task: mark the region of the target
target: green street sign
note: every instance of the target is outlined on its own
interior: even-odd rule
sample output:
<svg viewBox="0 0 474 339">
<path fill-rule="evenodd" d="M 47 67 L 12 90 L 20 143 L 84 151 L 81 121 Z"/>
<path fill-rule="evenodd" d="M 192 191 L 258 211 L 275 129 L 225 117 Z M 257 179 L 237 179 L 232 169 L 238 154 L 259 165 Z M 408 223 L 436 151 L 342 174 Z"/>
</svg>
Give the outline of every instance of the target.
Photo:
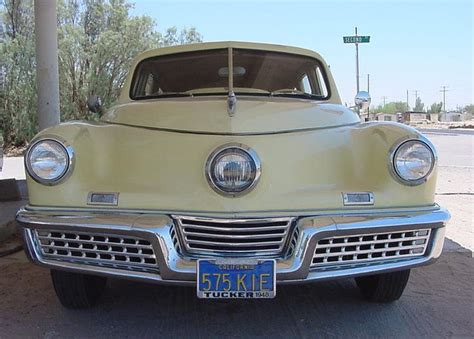
<svg viewBox="0 0 474 339">
<path fill-rule="evenodd" d="M 369 43 L 370 41 L 370 36 L 344 36 L 343 39 L 344 43 Z"/>
</svg>

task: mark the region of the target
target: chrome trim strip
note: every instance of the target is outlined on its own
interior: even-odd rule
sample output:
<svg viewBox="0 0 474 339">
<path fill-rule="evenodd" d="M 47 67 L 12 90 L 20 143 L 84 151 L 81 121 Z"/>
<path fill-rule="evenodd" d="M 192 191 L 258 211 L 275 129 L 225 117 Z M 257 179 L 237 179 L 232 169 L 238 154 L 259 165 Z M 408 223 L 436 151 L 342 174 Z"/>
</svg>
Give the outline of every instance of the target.
<svg viewBox="0 0 474 339">
<path fill-rule="evenodd" d="M 17 215 L 17 221 L 23 229 L 26 244 L 25 250 L 32 261 L 46 267 L 103 275 L 142 280 L 151 282 L 194 285 L 196 278 L 196 258 L 181 255 L 174 246 L 171 230 L 174 226 L 172 219 L 168 215 L 134 214 L 99 214 L 87 213 L 75 215 L 67 215 L 63 213 L 45 212 L 21 209 Z M 311 281 L 364 275 L 404 269 L 429 264 L 438 258 L 442 250 L 446 223 L 450 216 L 446 210 L 441 208 L 435 211 L 396 215 L 390 214 L 370 214 L 363 216 L 345 216 L 342 210 L 340 215 L 304 217 L 298 220 L 299 236 L 294 250 L 290 257 L 276 257 L 278 283 L 299 283 Z M 31 236 L 33 229 L 48 229 L 53 225 L 55 229 L 103 232 L 140 237 L 149 241 L 153 245 L 160 274 L 152 274 L 145 272 L 128 272 L 111 268 L 96 267 L 45 259 Z M 352 234 L 386 232 L 430 228 L 432 234 L 425 256 L 410 258 L 405 260 L 333 270 L 309 270 L 318 240 L 331 236 L 342 236 Z"/>
<path fill-rule="evenodd" d="M 290 210 L 263 210 L 255 211 L 243 210 L 237 213 L 219 210 L 210 210 L 202 212 L 201 211 L 183 210 L 134 209 L 120 208 L 79 207 L 45 206 L 33 205 L 29 204 L 23 208 L 28 211 L 51 213 L 56 214 L 61 213 L 65 215 L 92 214 L 100 215 L 101 214 L 119 214 L 168 215 L 183 215 L 208 218 L 210 217 L 231 219 L 236 217 L 237 214 L 239 218 L 286 217 L 298 217 L 325 216 L 335 216 L 343 214 L 346 216 L 387 215 L 399 216 L 402 215 L 420 214 L 438 211 L 440 207 L 438 204 L 414 206 L 402 206 L 395 208 L 363 208 L 359 207 L 355 208 L 348 208 L 343 211 L 334 209 L 312 209 Z"/>
<path fill-rule="evenodd" d="M 343 204 L 346 206 L 354 206 L 369 205 L 373 205 L 374 203 L 374 193 L 372 192 L 344 192 L 343 194 L 342 192 L 343 198 Z M 368 195 L 369 199 L 369 201 L 365 202 L 356 202 L 350 201 L 349 195 L 350 196 L 352 195 Z"/>
<path fill-rule="evenodd" d="M 88 195 L 87 200 L 87 204 L 90 205 L 109 206 L 117 206 L 118 204 L 119 193 L 117 192 L 89 192 Z M 97 202 L 93 202 L 92 199 L 93 195 L 106 195 L 113 196 L 113 201 L 110 203 Z"/>
<path fill-rule="evenodd" d="M 275 135 L 295 133 L 300 133 L 313 131 L 330 129 L 343 128 L 355 126 L 360 124 L 360 121 L 355 122 L 341 125 L 335 125 L 320 127 L 296 128 L 295 129 L 275 131 L 249 132 L 234 133 L 226 132 L 198 131 L 192 131 L 175 129 L 169 128 L 153 127 L 136 125 L 124 123 L 115 122 L 107 120 L 102 120 L 108 124 L 136 128 L 150 130 L 160 131 L 164 132 L 184 134 L 201 135 L 228 136 L 250 136 L 271 135 Z M 170 100 L 176 100 L 176 98 L 171 98 Z M 169 99 L 160 99 L 163 100 L 167 100 Z M 300 100 L 298 99 L 291 99 L 294 100 Z M 318 102 L 314 103 L 318 105 Z M 185 98 L 179 98 L 182 99 L 187 99 Z"/>
</svg>

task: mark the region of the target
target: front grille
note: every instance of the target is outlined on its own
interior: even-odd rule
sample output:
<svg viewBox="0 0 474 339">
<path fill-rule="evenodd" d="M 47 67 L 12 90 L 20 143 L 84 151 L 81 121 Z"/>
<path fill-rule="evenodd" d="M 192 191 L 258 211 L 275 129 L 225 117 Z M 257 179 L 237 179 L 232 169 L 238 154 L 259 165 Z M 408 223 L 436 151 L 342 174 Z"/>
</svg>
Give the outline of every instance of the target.
<svg viewBox="0 0 474 339">
<path fill-rule="evenodd" d="M 136 237 L 111 234 L 104 234 L 85 232 L 78 232 L 51 230 L 35 230 L 34 232 L 42 254 L 45 259 L 50 259 L 111 268 L 154 273 L 158 273 L 158 267 L 153 247 L 149 241 Z"/>
<path fill-rule="evenodd" d="M 334 266 L 339 267 L 346 264 L 352 265 L 362 263 L 367 263 L 401 259 L 418 256 L 424 256 L 430 235 L 430 229 L 423 229 L 421 230 L 392 232 L 368 234 L 361 234 L 330 237 L 319 240 L 316 248 L 311 267 L 314 268 L 330 268 Z"/>
<path fill-rule="evenodd" d="M 256 254 L 261 255 L 277 255 L 282 253 L 286 245 L 289 230 L 292 224 L 293 218 L 249 219 L 212 219 L 206 218 L 174 216 L 185 249 L 188 253 L 193 254 L 207 256 L 211 255 L 240 256 L 247 256 Z"/>
<path fill-rule="evenodd" d="M 289 257 L 293 255 L 295 253 L 297 244 L 298 243 L 299 235 L 300 232 L 298 227 L 297 226 L 293 232 L 293 236 L 292 234 L 291 239 L 289 246 L 288 245 L 287 257 Z"/>
</svg>

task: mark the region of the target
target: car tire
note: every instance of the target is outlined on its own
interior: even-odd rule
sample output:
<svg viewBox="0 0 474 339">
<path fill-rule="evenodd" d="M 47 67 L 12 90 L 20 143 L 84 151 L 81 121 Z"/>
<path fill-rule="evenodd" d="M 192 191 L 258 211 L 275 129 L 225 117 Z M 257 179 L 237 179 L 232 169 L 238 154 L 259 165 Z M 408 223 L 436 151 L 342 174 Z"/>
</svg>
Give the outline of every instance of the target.
<svg viewBox="0 0 474 339">
<path fill-rule="evenodd" d="M 398 300 L 401 296 L 409 280 L 410 270 L 400 271 L 380 274 L 360 277 L 355 278 L 358 287 L 364 298 L 372 302 L 387 303 Z"/>
<path fill-rule="evenodd" d="M 88 275 L 63 271 L 51 270 L 51 277 L 55 292 L 62 305 L 67 308 L 72 309 L 90 308 L 96 304 L 105 289 L 107 279 L 104 277 Z"/>
</svg>

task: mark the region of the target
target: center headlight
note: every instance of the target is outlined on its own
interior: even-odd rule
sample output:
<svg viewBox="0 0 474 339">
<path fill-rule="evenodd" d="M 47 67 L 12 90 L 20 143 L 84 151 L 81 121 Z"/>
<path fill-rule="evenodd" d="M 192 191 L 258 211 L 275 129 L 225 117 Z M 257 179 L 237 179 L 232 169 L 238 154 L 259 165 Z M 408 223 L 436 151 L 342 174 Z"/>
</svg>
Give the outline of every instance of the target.
<svg viewBox="0 0 474 339">
<path fill-rule="evenodd" d="M 212 188 L 217 192 L 224 195 L 236 196 L 245 193 L 255 186 L 259 178 L 261 170 L 260 162 L 255 152 L 246 146 L 239 144 L 231 144 L 222 146 L 213 152 L 209 158 L 206 165 L 206 176 Z"/>
<path fill-rule="evenodd" d="M 393 156 L 393 166 L 396 174 L 403 183 L 411 185 L 417 185 L 424 182 L 433 170 L 435 162 L 435 156 L 431 147 L 425 142 L 418 140 L 409 140 L 398 146 Z"/>
<path fill-rule="evenodd" d="M 25 164 L 29 175 L 36 181 L 43 184 L 56 184 L 63 178 L 64 178 L 70 169 L 72 162 L 73 152 L 71 147 L 67 148 L 63 143 L 53 139 L 42 139 L 31 145 L 25 157 Z"/>
</svg>

